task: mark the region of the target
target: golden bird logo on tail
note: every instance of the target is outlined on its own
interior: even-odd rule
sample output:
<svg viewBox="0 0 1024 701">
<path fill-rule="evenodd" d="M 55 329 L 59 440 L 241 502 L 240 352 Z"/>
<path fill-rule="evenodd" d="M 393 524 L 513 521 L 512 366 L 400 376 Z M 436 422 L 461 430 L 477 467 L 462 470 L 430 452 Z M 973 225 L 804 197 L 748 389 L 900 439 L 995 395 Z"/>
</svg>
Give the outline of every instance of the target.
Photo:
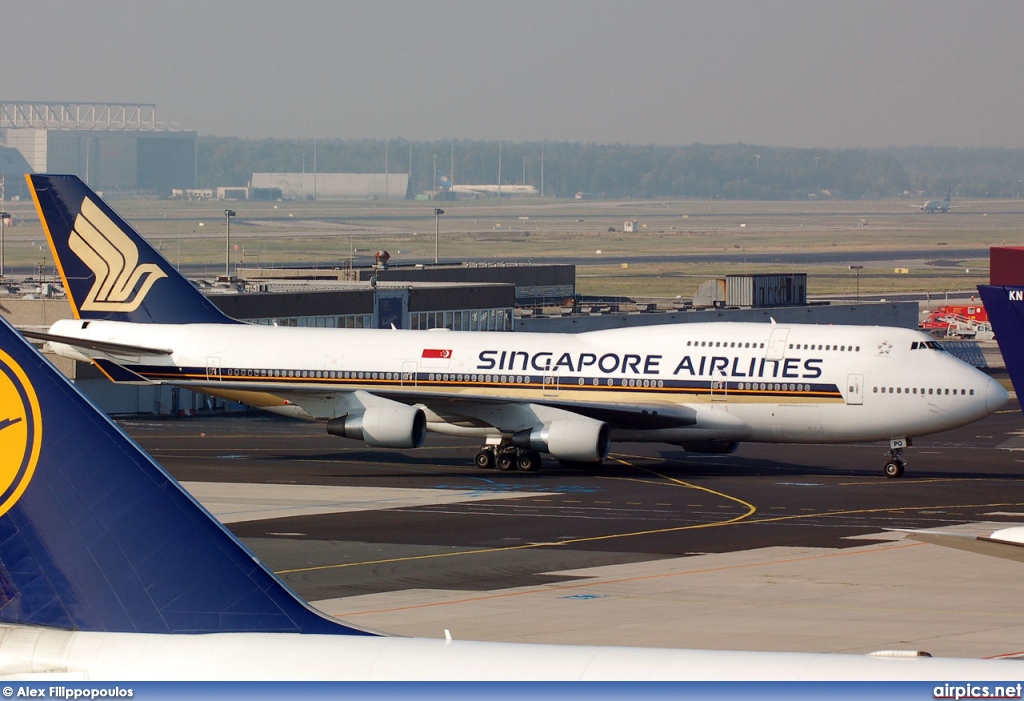
<svg viewBox="0 0 1024 701">
<path fill-rule="evenodd" d="M 138 308 L 154 283 L 167 275 L 154 263 L 138 265 L 138 248 L 124 232 L 87 197 L 83 202 L 69 240 L 69 247 L 94 273 L 95 281 L 79 308 L 84 311 L 106 311 L 131 312 Z"/>
</svg>

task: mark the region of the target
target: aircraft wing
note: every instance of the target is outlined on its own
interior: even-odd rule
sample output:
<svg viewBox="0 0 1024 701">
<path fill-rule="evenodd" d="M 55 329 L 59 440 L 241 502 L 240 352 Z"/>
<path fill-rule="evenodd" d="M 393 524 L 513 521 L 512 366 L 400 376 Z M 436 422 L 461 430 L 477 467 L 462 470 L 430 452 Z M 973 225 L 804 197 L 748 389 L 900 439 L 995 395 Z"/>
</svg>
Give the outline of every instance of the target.
<svg viewBox="0 0 1024 701">
<path fill-rule="evenodd" d="M 690 406 L 669 403 L 653 404 L 604 403 L 561 400 L 556 397 L 536 397 L 517 399 L 479 395 L 442 396 L 412 391 L 401 392 L 384 390 L 340 392 L 336 390 L 282 390 L 269 385 L 261 386 L 261 390 L 287 400 L 291 404 L 304 407 L 314 416 L 322 416 L 323 407 L 330 405 L 343 407 L 351 404 L 352 400 L 362 403 L 369 397 L 423 407 L 445 421 L 468 426 L 484 427 L 489 426 L 502 431 L 515 431 L 538 424 L 537 411 L 544 413 L 544 409 L 578 415 L 608 424 L 612 428 L 643 430 L 692 427 L 699 423 L 698 412 Z"/>
<path fill-rule="evenodd" d="M 1019 562 L 1024 562 L 1024 527 L 1014 527 L 1000 530 L 987 537 L 934 531 L 904 531 L 908 538 L 918 541 L 990 556 L 1013 560 Z"/>
<path fill-rule="evenodd" d="M 693 426 L 698 422 L 696 411 L 688 406 L 673 404 L 660 404 L 594 403 L 574 401 L 561 401 L 556 398 L 536 398 L 518 401 L 506 399 L 486 398 L 465 399 L 432 395 L 420 398 L 421 403 L 443 418 L 454 422 L 478 416 L 482 413 L 492 414 L 488 411 L 480 412 L 480 408 L 503 406 L 511 404 L 529 405 L 561 410 L 603 422 L 614 428 L 624 428 L 638 430 L 651 430 L 665 428 L 679 428 Z M 495 425 L 490 421 L 484 421 L 488 424 Z"/>
<path fill-rule="evenodd" d="M 170 355 L 174 352 L 169 349 L 146 347 L 107 341 L 100 341 L 26 330 L 19 330 L 23 335 L 28 338 L 67 345 L 82 351 L 94 351 L 112 354 L 126 354 L 136 356 L 163 356 Z M 92 354 L 84 352 L 84 356 Z"/>
</svg>

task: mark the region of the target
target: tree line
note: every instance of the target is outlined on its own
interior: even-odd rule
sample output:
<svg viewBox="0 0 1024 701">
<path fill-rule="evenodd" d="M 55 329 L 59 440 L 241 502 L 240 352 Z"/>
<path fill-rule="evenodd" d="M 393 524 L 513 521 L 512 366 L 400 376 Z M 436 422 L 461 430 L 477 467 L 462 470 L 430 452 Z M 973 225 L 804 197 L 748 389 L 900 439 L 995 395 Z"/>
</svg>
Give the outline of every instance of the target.
<svg viewBox="0 0 1024 701">
<path fill-rule="evenodd" d="M 563 142 L 431 141 L 352 139 L 323 140 L 256 139 L 200 136 L 197 143 L 197 187 L 246 186 L 254 172 L 290 172 L 409 173 L 412 193 L 428 192 L 439 187 L 438 170 L 458 184 L 529 184 L 551 197 L 574 197 L 578 192 L 594 197 L 650 199 L 686 197 L 716 199 L 794 200 L 818 197 L 838 199 L 870 199 L 905 196 L 942 196 L 951 189 L 955 197 L 1020 197 L 1024 191 L 1024 149 L 921 147 L 896 147 L 868 149 L 779 148 L 745 144 L 669 146 L 606 145 Z"/>
</svg>

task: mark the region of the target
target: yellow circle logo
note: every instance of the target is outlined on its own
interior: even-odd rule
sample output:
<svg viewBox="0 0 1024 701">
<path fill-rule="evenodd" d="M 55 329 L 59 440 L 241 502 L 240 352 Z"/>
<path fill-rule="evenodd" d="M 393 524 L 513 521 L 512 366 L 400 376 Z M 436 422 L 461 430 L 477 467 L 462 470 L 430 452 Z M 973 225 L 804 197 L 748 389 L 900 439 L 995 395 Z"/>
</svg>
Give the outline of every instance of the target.
<svg viewBox="0 0 1024 701">
<path fill-rule="evenodd" d="M 6 513 L 18 500 L 28 485 L 37 463 L 41 446 L 42 428 L 37 397 L 24 371 L 8 354 L 0 350 L 0 515 Z"/>
</svg>

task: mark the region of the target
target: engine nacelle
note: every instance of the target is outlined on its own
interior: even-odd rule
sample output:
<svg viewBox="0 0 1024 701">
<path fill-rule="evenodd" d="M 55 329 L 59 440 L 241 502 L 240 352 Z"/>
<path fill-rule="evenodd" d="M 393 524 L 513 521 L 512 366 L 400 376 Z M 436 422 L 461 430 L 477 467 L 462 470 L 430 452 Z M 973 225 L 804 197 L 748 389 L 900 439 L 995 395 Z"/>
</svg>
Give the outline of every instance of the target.
<svg viewBox="0 0 1024 701">
<path fill-rule="evenodd" d="M 607 424 L 594 420 L 581 417 L 574 419 L 559 419 L 538 428 L 517 433 L 513 438 L 513 444 L 519 447 L 541 452 L 547 452 L 557 459 L 582 462 L 599 462 L 606 458 L 610 448 L 610 436 Z"/>
<path fill-rule="evenodd" d="M 678 444 L 688 452 L 707 454 L 730 454 L 736 451 L 739 445 L 738 441 L 709 440 L 711 441 L 701 441 L 685 442 Z"/>
<path fill-rule="evenodd" d="M 421 409 L 396 403 L 387 405 L 367 407 L 362 413 L 351 414 L 331 420 L 327 424 L 327 432 L 330 434 L 363 441 L 371 446 L 394 448 L 417 448 L 423 444 L 426 433 L 426 417 Z"/>
</svg>

